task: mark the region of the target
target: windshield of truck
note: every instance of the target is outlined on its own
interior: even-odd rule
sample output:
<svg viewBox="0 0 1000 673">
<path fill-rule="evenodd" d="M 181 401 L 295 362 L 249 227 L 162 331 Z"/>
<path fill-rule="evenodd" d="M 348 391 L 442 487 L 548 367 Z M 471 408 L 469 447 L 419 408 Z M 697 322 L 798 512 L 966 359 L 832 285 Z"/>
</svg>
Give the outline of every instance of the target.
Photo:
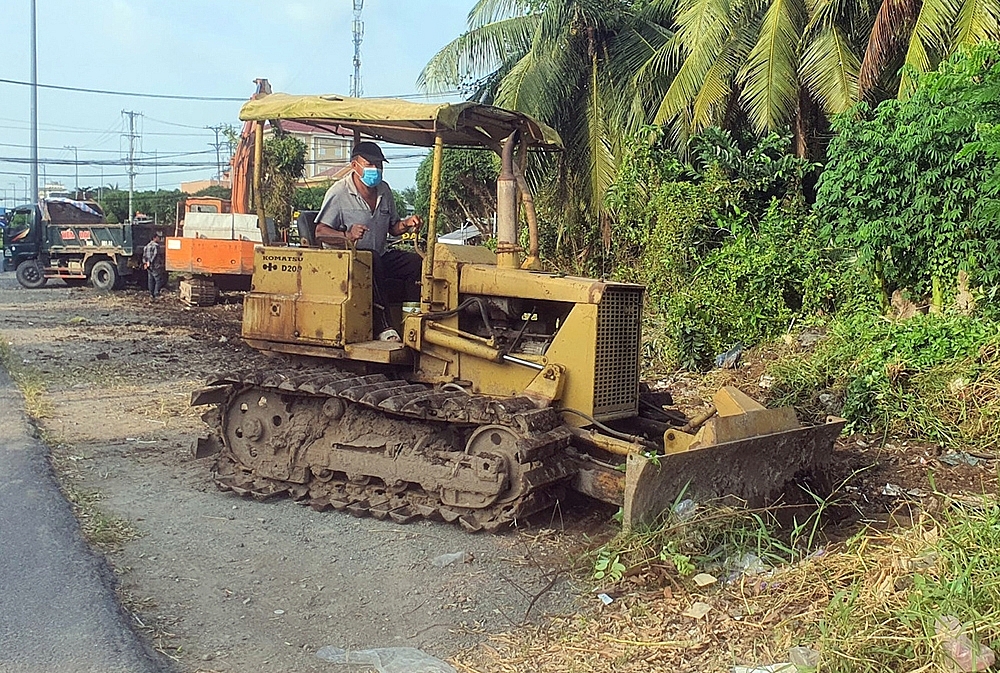
<svg viewBox="0 0 1000 673">
<path fill-rule="evenodd" d="M 15 243 L 27 238 L 29 233 L 32 219 L 30 210 L 18 210 L 7 214 L 7 223 L 5 229 L 4 237 L 7 243 Z"/>
</svg>

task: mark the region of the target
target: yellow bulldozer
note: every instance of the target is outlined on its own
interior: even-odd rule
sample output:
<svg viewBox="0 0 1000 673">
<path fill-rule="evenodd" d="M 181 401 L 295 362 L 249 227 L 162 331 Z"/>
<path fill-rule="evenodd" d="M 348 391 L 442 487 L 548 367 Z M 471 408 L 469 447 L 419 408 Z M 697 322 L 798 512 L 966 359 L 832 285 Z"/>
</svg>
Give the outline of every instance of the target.
<svg viewBox="0 0 1000 673">
<path fill-rule="evenodd" d="M 771 498 L 799 476 L 820 470 L 844 424 L 840 418 L 815 427 L 801 427 L 792 409 L 767 409 L 732 387 L 718 391 L 708 412 L 690 420 L 663 405 L 664 396 L 640 391 L 643 286 L 542 272 L 538 256 L 538 225 L 524 169 L 529 152 L 561 149 L 558 133 L 523 114 L 475 103 L 427 104 L 398 100 L 276 94 L 258 96 L 243 106 L 239 117 L 254 124 L 254 199 L 261 223 L 265 221 L 259 186 L 264 121 L 287 120 L 381 142 L 433 148 L 432 192 L 424 246 L 419 306 L 393 312 L 402 343 L 373 340 L 372 252 L 353 248 L 327 249 L 272 244 L 262 229 L 263 244 L 256 248 L 251 292 L 245 297 L 242 333 L 247 344 L 262 351 L 289 355 L 268 369 L 221 374 L 193 393 L 192 405 L 213 405 L 203 416 L 212 431 L 197 444 L 196 456 L 216 455 L 213 477 L 220 488 L 263 498 L 285 493 L 318 509 L 331 508 L 403 522 L 419 517 L 455 522 L 472 531 L 500 529 L 556 503 L 569 488 L 621 506 L 626 527 L 661 518 L 681 492 L 695 499 L 732 495 L 754 503 Z M 491 150 L 500 155 L 496 248 L 438 244 L 437 207 L 443 150 L 445 146 Z M 527 251 L 519 246 L 521 221 L 527 227 Z"/>
</svg>

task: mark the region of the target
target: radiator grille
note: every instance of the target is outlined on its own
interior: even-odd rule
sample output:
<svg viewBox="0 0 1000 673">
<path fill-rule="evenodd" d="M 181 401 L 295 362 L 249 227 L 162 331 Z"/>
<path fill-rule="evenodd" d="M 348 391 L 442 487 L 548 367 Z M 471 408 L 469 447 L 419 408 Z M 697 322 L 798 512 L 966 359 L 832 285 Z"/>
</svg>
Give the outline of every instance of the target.
<svg viewBox="0 0 1000 673">
<path fill-rule="evenodd" d="M 598 310 L 598 318 L 595 367 L 593 416 L 600 420 L 624 417 L 635 415 L 638 409 L 639 354 L 641 336 L 642 288 L 609 286 L 605 288 Z"/>
</svg>

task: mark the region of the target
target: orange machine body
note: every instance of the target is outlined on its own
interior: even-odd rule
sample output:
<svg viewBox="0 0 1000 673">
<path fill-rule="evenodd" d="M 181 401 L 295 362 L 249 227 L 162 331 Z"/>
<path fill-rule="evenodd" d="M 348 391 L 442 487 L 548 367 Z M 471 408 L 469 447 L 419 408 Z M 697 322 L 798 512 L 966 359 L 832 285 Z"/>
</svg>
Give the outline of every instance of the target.
<svg viewBox="0 0 1000 673">
<path fill-rule="evenodd" d="M 166 266 L 169 271 L 189 273 L 199 275 L 242 275 L 251 276 L 253 272 L 254 247 L 260 244 L 253 241 L 178 237 L 170 237 L 166 243 Z"/>
</svg>

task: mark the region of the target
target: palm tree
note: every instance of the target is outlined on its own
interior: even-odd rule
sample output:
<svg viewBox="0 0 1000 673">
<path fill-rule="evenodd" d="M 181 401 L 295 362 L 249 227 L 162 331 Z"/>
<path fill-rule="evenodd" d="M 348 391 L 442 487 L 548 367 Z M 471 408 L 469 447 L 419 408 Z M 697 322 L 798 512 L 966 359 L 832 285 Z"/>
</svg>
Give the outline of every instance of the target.
<svg viewBox="0 0 1000 673">
<path fill-rule="evenodd" d="M 615 147 L 625 132 L 643 120 L 633 112 L 636 98 L 632 89 L 632 75 L 669 37 L 669 33 L 653 21 L 637 20 L 629 0 L 479 0 L 470 12 L 467 31 L 440 50 L 425 67 L 417 84 L 433 92 L 461 88 L 473 99 L 525 112 L 553 126 L 562 136 L 566 149 L 559 163 L 557 185 L 562 191 L 562 202 L 570 205 L 571 220 L 603 211 L 603 197 L 615 174 Z"/>
<path fill-rule="evenodd" d="M 988 40 L 1000 40 L 1000 1 L 992 0 L 882 0 L 864 53 L 859 76 L 859 96 L 863 99 L 872 99 L 882 91 L 894 91 L 900 97 L 906 97 L 912 92 L 914 84 L 913 73 L 929 72 L 960 47 Z"/>
<path fill-rule="evenodd" d="M 814 126 L 826 116 L 846 110 L 858 100 L 857 80 L 861 63 L 860 55 L 870 27 L 868 0 L 679 0 L 674 17 L 676 31 L 666 50 L 679 64 L 653 114 L 656 123 L 672 123 L 679 138 L 713 125 L 731 128 L 744 121 L 758 134 L 792 127 L 797 155 L 809 155 L 809 140 Z M 640 72 L 640 81 L 657 76 Z"/>
</svg>

